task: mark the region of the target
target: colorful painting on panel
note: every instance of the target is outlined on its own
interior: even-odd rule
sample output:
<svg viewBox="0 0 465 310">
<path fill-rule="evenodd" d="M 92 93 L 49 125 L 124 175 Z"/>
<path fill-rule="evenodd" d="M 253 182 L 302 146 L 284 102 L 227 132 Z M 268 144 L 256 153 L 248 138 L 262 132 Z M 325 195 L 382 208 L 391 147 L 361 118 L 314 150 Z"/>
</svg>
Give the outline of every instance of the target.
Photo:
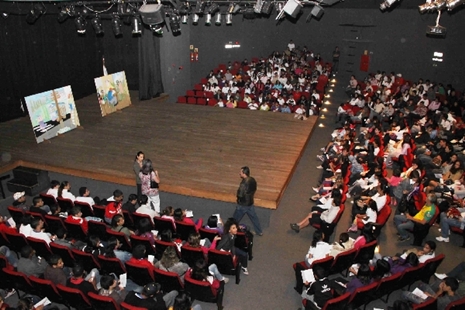
<svg viewBox="0 0 465 310">
<path fill-rule="evenodd" d="M 31 121 L 34 133 L 37 143 L 39 143 L 76 128 L 76 127 L 80 126 L 80 123 L 73 96 L 71 86 L 66 86 L 57 89 L 25 97 L 25 100 Z"/>
<path fill-rule="evenodd" d="M 97 92 L 97 96 L 101 111 L 103 117 L 118 110 L 128 107 L 131 103 L 130 96 L 124 70 L 113 74 L 100 77 L 95 79 L 95 84 Z"/>
</svg>

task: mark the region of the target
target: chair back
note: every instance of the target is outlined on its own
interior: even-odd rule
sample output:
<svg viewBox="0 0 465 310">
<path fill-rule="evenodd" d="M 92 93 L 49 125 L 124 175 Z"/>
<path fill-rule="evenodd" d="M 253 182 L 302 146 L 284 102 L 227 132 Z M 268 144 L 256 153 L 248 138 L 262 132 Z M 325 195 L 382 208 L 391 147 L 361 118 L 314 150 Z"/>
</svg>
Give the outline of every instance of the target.
<svg viewBox="0 0 465 310">
<path fill-rule="evenodd" d="M 386 203 L 379 213 L 377 217 L 376 223 L 382 227 L 385 225 L 390 216 L 392 212 L 392 210 L 388 202 L 386 201 Z M 391 198 L 387 199 L 387 200 L 391 200 L 389 199 Z"/>
<path fill-rule="evenodd" d="M 72 288 L 59 284 L 57 284 L 56 287 L 58 291 L 63 298 L 66 302 L 66 304 L 74 308 L 79 309 L 92 309 L 92 306 L 87 297 L 78 289 Z"/>
<path fill-rule="evenodd" d="M 386 300 L 383 300 L 386 304 L 388 300 L 390 295 L 393 291 L 392 288 L 397 286 L 402 276 L 402 273 L 397 273 L 384 278 L 382 278 L 379 282 L 379 284 L 375 292 L 374 291 L 373 299 L 382 299 L 383 296 L 387 294 Z"/>
<path fill-rule="evenodd" d="M 5 231 L 4 233 L 7 239 L 10 243 L 10 249 L 14 251 L 15 252 L 20 253 L 22 248 L 27 245 L 29 245 L 29 244 L 26 238 L 23 234 L 10 232 L 11 231 Z"/>
<path fill-rule="evenodd" d="M 186 241 L 188 240 L 189 235 L 197 232 L 194 224 L 181 222 L 180 221 L 176 221 L 176 232 L 178 236 L 181 240 Z"/>
<path fill-rule="evenodd" d="M 199 233 L 200 233 L 202 239 L 208 238 L 206 239 L 209 239 L 212 243 L 214 238 L 215 237 L 219 235 L 218 231 L 210 229 L 204 228 L 203 227 L 199 229 Z"/>
<path fill-rule="evenodd" d="M 115 301 L 112 297 L 99 295 L 89 291 L 88 296 L 87 296 L 94 309 L 105 310 L 120 310 L 119 304 L 118 306 Z"/>
<path fill-rule="evenodd" d="M 238 257 L 233 257 L 232 253 L 218 250 L 214 249 L 210 249 L 208 253 L 208 260 L 209 264 L 216 264 L 220 273 L 230 275 L 236 275 L 236 284 L 239 284 L 240 280 L 241 265 L 237 258 Z"/>
<path fill-rule="evenodd" d="M 154 230 L 153 220 L 149 215 L 145 214 L 143 214 L 135 212 L 131 215 L 134 223 L 134 227 L 137 228 L 139 228 L 139 224 L 140 220 L 144 219 L 145 218 L 150 220 L 151 226 L 151 230 Z"/>
<path fill-rule="evenodd" d="M 108 226 L 103 222 L 94 221 L 90 220 L 92 221 L 88 221 L 88 235 L 91 236 L 98 236 L 100 240 L 107 241 L 109 238 L 107 231 Z"/>
<path fill-rule="evenodd" d="M 10 287 L 14 287 L 17 291 L 19 290 L 28 294 L 34 294 L 35 292 L 33 287 L 27 276 L 24 273 L 12 270 L 6 267 L 3 268 L 3 273 L 5 277 L 2 281 L 6 280 L 10 285 Z"/>
<path fill-rule="evenodd" d="M 122 302 L 120 305 L 121 310 L 146 310 L 146 308 L 139 307 L 133 306 L 125 302 Z"/>
<path fill-rule="evenodd" d="M 435 298 L 428 298 L 427 300 L 419 304 L 413 304 L 412 309 L 413 310 L 436 310 L 438 309 L 437 304 L 437 299 Z"/>
<path fill-rule="evenodd" d="M 136 229 L 135 222 L 131 213 L 128 212 L 130 211 L 123 210 L 123 214 L 125 221 L 125 226 L 131 229 Z"/>
<path fill-rule="evenodd" d="M 87 240 L 87 232 L 84 231 L 82 225 L 78 223 L 72 222 L 65 219 L 64 222 L 67 232 L 67 237 L 78 240 L 82 240 L 83 241 Z"/>
<path fill-rule="evenodd" d="M 463 297 L 460 299 L 455 301 L 448 304 L 445 310 L 460 310 L 465 308 L 465 297 Z"/>
<path fill-rule="evenodd" d="M 175 228 L 173 223 L 170 219 L 158 217 L 154 217 L 153 220 L 155 227 L 155 229 L 161 233 L 162 231 L 166 230 L 170 230 L 174 236 L 176 233 L 176 228 Z"/>
<path fill-rule="evenodd" d="M 67 231 L 65 226 L 64 223 L 64 219 L 63 219 L 60 217 L 49 215 L 45 215 L 44 218 L 50 232 L 55 233 L 58 229 L 62 229 L 66 232 Z"/>
<path fill-rule="evenodd" d="M 345 276 L 347 276 L 348 270 L 351 265 L 352 265 L 356 255 L 357 255 L 357 250 L 355 249 L 350 249 L 350 250 L 339 253 L 335 258 L 332 265 L 329 270 L 331 275 L 339 273 L 343 274 L 344 271 L 346 271 Z"/>
<path fill-rule="evenodd" d="M 358 308 L 369 303 L 372 299 L 371 294 L 372 296 L 374 289 L 375 291 L 378 285 L 377 281 L 367 285 L 356 289 L 355 291 L 351 296 L 349 303 L 353 308 L 354 309 Z"/>
<path fill-rule="evenodd" d="M 10 247 L 10 243 L 6 236 L 5 235 L 3 231 L 0 231 L 0 246 L 5 246 Z"/>
<path fill-rule="evenodd" d="M 149 238 L 147 237 L 143 237 L 135 235 L 131 235 L 130 238 L 131 245 L 133 248 L 139 244 L 141 244 L 145 246 L 147 255 L 152 255 L 156 256 L 156 251 L 155 249 L 150 242 Z"/>
<path fill-rule="evenodd" d="M 72 200 L 60 197 L 57 197 L 56 199 L 58 204 L 60 207 L 62 212 L 69 212 L 74 206 L 74 204 Z"/>
<path fill-rule="evenodd" d="M 175 243 L 171 242 L 167 242 L 160 240 L 155 240 L 156 256 L 157 259 L 160 260 L 162 256 L 164 251 L 169 247 L 173 247 L 178 255 L 179 258 L 180 256 L 179 252 L 178 254 L 178 249 Z"/>
<path fill-rule="evenodd" d="M 189 277 L 185 277 L 185 291 L 189 293 L 194 299 L 206 302 L 212 302 L 217 303 L 217 308 L 222 310 L 222 304 L 223 298 L 224 288 L 220 287 L 217 292 L 213 290 L 208 282 L 195 280 Z"/>
<path fill-rule="evenodd" d="M 59 255 L 62 259 L 64 263 L 65 266 L 69 267 L 73 267 L 75 263 L 75 259 L 72 253 L 71 249 L 65 246 L 52 242 L 51 244 L 50 242 L 50 248 L 53 254 Z"/>
<path fill-rule="evenodd" d="M 126 271 L 124 264 L 117 258 L 112 258 L 106 257 L 102 255 L 99 255 L 98 258 L 99 263 L 102 269 L 101 268 L 101 273 L 106 274 L 114 273 L 118 276 L 127 272 Z"/>
<path fill-rule="evenodd" d="M 420 276 L 420 280 L 425 283 L 429 283 L 431 276 L 433 276 L 439 266 L 443 261 L 445 257 L 445 255 L 444 254 L 440 254 L 433 258 L 427 260 L 423 265 L 424 265 L 423 270 Z"/>
<path fill-rule="evenodd" d="M 86 217 L 90 216 L 94 217 L 95 216 L 92 208 L 89 204 L 85 202 L 76 201 L 75 200 L 74 205 L 80 207 L 81 209 L 82 214 L 82 218 L 86 218 Z"/>
<path fill-rule="evenodd" d="M 394 289 L 400 289 L 406 286 L 409 286 L 417 280 L 417 275 L 420 270 L 421 270 L 421 266 L 414 266 L 416 267 L 411 267 L 402 272 L 402 276 L 401 277 L 397 283 L 397 285 Z"/>
<path fill-rule="evenodd" d="M 76 262 L 80 262 L 85 270 L 88 272 L 95 268 L 99 270 L 101 269 L 101 267 L 97 260 L 95 258 L 93 254 L 84 252 L 80 250 L 74 249 L 72 249 L 73 256 L 75 257 Z"/>
<path fill-rule="evenodd" d="M 235 246 L 235 247 L 240 249 L 247 253 L 248 253 L 249 259 L 250 260 L 252 259 L 253 239 L 253 235 L 249 232 L 240 232 L 238 231 L 234 240 Z"/>
<path fill-rule="evenodd" d="M 199 259 L 204 259 L 204 254 L 201 248 L 195 248 L 188 245 L 184 245 L 181 249 L 181 259 L 185 262 L 192 268 Z"/>
<path fill-rule="evenodd" d="M 184 286 L 180 278 L 177 273 L 165 271 L 158 268 L 154 268 L 153 272 L 154 272 L 155 281 L 160 284 L 163 292 L 167 293 L 173 290 L 180 291 L 184 290 Z"/>
<path fill-rule="evenodd" d="M 26 238 L 30 246 L 35 250 L 37 255 L 42 257 L 48 260 L 49 257 L 53 254 L 49 246 L 44 240 L 32 237 L 28 237 Z"/>
<path fill-rule="evenodd" d="M 57 205 L 57 202 L 54 196 L 44 193 L 40 193 L 39 195 L 42 199 L 44 203 L 44 205 L 53 206 L 53 205 Z"/>
<path fill-rule="evenodd" d="M 121 244 L 121 245 L 120 249 L 125 251 L 132 252 L 132 247 L 126 235 L 126 234 L 119 232 L 113 231 L 112 229 L 108 228 L 107 230 L 107 234 L 111 237 L 116 237 Z"/>
<path fill-rule="evenodd" d="M 365 263 L 367 264 L 374 256 L 374 252 L 377 245 L 377 240 L 375 240 L 371 242 L 366 244 L 359 248 L 358 252 L 354 260 L 354 263 L 361 263 L 359 264 Z"/>
<path fill-rule="evenodd" d="M 105 212 L 106 206 L 98 205 L 94 205 L 93 208 L 94 215 L 99 218 L 104 219 L 105 215 Z"/>
<path fill-rule="evenodd" d="M 12 206 L 8 206 L 7 208 L 11 216 L 15 222 L 17 227 L 18 227 L 21 225 L 23 217 L 24 217 L 25 213 L 22 209 L 18 209 Z"/>
<path fill-rule="evenodd" d="M 149 269 L 130 262 L 126 262 L 125 264 L 128 278 L 130 279 L 138 285 L 143 286 L 147 284 L 155 281 L 153 274 L 153 269 Z"/>
<path fill-rule="evenodd" d="M 53 302 L 63 304 L 65 303 L 62 297 L 58 291 L 55 285 L 52 281 L 39 278 L 38 278 L 34 276 L 29 276 L 30 281 L 33 286 L 36 293 L 39 297 L 43 298 L 47 297 L 48 298 Z"/>
<path fill-rule="evenodd" d="M 348 292 L 338 297 L 328 300 L 322 310 L 339 310 L 346 309 L 347 305 L 351 296 L 352 295 Z"/>
<path fill-rule="evenodd" d="M 319 266 L 323 268 L 324 270 L 328 271 L 332 265 L 334 261 L 334 257 L 330 256 L 320 259 L 316 260 L 314 260 L 311 265 L 311 268 L 314 268 L 315 266 Z"/>
</svg>

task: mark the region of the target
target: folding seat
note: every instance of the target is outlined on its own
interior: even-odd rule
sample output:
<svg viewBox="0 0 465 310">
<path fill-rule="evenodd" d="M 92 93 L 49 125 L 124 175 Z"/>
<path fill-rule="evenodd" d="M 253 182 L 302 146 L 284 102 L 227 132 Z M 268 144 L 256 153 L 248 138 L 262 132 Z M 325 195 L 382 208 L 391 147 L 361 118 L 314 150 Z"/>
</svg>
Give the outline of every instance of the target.
<svg viewBox="0 0 465 310">
<path fill-rule="evenodd" d="M 196 97 L 192 97 L 190 95 L 187 99 L 187 103 L 190 104 L 195 104 L 197 103 L 197 99 Z"/>
<path fill-rule="evenodd" d="M 339 253 L 334 259 L 333 263 L 329 270 L 331 275 L 339 273 L 344 276 L 348 275 L 348 270 L 353 263 L 353 262 L 358 251 L 355 249 L 350 249 L 350 250 Z M 344 274 L 345 271 L 345 275 Z"/>
<path fill-rule="evenodd" d="M 12 206 L 8 206 L 7 208 L 11 216 L 15 222 L 17 227 L 18 227 L 21 225 L 23 217 L 24 217 L 25 213 L 22 209 L 18 209 Z"/>
<path fill-rule="evenodd" d="M 207 101 L 206 98 L 202 97 L 198 97 L 197 100 L 196 104 L 199 105 L 207 105 Z"/>
<path fill-rule="evenodd" d="M 420 276 L 420 280 L 425 283 L 429 283 L 431 276 L 433 276 L 439 266 L 443 261 L 445 257 L 445 255 L 444 254 L 440 254 L 432 258 L 427 260 L 427 261 L 423 263 L 423 271 Z"/>
<path fill-rule="evenodd" d="M 94 309 L 105 310 L 120 310 L 119 306 L 112 297 L 99 295 L 92 292 L 89 292 L 87 296 L 90 302 Z"/>
<path fill-rule="evenodd" d="M 392 287 L 393 290 L 396 290 L 401 289 L 407 286 L 410 287 L 411 284 L 418 280 L 418 273 L 421 272 L 422 266 L 418 265 L 420 266 L 411 267 L 402 272 L 402 275 L 400 279 Z"/>
<path fill-rule="evenodd" d="M 101 218 L 103 221 L 105 216 L 105 211 L 106 207 L 107 206 L 95 205 L 93 206 L 93 210 L 95 217 Z"/>
<path fill-rule="evenodd" d="M 167 242 L 160 240 L 155 240 L 156 255 L 155 257 L 159 260 L 160 260 L 162 256 L 164 251 L 169 247 L 173 247 L 178 255 L 179 258 L 180 256 L 178 249 L 175 243 L 171 242 Z"/>
<path fill-rule="evenodd" d="M 338 297 L 332 299 L 326 302 L 325 306 L 321 309 L 324 310 L 339 310 L 346 309 L 347 305 L 348 305 L 351 295 L 350 293 L 346 293 Z"/>
<path fill-rule="evenodd" d="M 192 268 L 196 262 L 200 259 L 204 259 L 205 258 L 203 252 L 201 248 L 196 248 L 192 247 L 187 244 L 186 244 L 182 246 L 181 251 L 181 259 L 185 262 Z"/>
<path fill-rule="evenodd" d="M 332 256 L 329 256 L 324 258 L 313 261 L 310 267 L 308 267 L 306 262 L 304 261 L 298 262 L 293 264 L 293 268 L 295 273 L 296 281 L 296 285 L 294 288 L 299 294 L 302 293 L 303 286 L 302 271 L 304 270 L 313 269 L 313 267 L 318 266 L 322 267 L 325 270 L 329 270 L 333 263 L 334 259 Z"/>
<path fill-rule="evenodd" d="M 445 310 L 460 310 L 465 309 L 465 297 L 463 297 L 460 299 L 455 301 L 448 304 Z"/>
<path fill-rule="evenodd" d="M 253 235 L 249 232 L 238 231 L 236 235 L 235 242 L 235 247 L 240 249 L 247 253 L 248 255 L 248 259 L 251 260 L 253 259 Z"/>
<path fill-rule="evenodd" d="M 187 103 L 187 101 L 186 96 L 178 96 L 177 103 Z"/>
<path fill-rule="evenodd" d="M 88 272 L 95 268 L 99 270 L 102 268 L 96 259 L 93 254 L 84 252 L 73 248 L 72 253 L 75 259 L 75 261 L 81 263 L 84 269 Z"/>
<path fill-rule="evenodd" d="M 136 228 L 134 218 L 133 220 L 132 214 L 125 210 L 123 210 L 123 214 L 125 221 L 125 226 L 129 228 L 130 229 L 134 229 Z"/>
<path fill-rule="evenodd" d="M 163 292 L 169 292 L 173 290 L 180 291 L 184 290 L 184 286 L 180 278 L 177 273 L 173 272 L 165 271 L 158 268 L 154 268 L 153 270 L 155 281 L 161 285 L 161 288 Z"/>
<path fill-rule="evenodd" d="M 60 207 L 62 212 L 69 212 L 74 206 L 74 204 L 72 200 L 60 197 L 57 197 L 57 202 Z"/>
<path fill-rule="evenodd" d="M 174 236 L 176 233 L 176 229 L 174 225 L 172 220 L 170 219 L 158 217 L 155 217 L 153 220 L 155 225 L 155 229 L 160 233 L 165 230 L 170 230 Z"/>
<path fill-rule="evenodd" d="M 435 298 L 428 298 L 427 300 L 419 304 L 413 304 L 412 306 L 412 310 L 437 310 L 437 299 Z"/>
<path fill-rule="evenodd" d="M 6 267 L 2 269 L 3 271 L 3 275 L 6 277 L 1 280 L 3 281 L 7 281 L 10 285 L 10 286 L 15 288 L 18 295 L 18 298 L 22 298 L 20 291 L 24 293 L 25 295 L 28 294 L 34 294 L 34 288 L 28 278 L 29 277 L 24 274 L 25 273 L 17 272 Z"/>
<path fill-rule="evenodd" d="M 219 234 L 217 230 L 214 230 L 205 228 L 201 227 L 203 228 L 199 228 L 199 232 L 202 239 L 208 238 L 211 242 L 213 242 L 214 237 L 218 236 Z"/>
<path fill-rule="evenodd" d="M 132 252 L 132 247 L 127 237 L 124 233 L 114 231 L 111 229 L 107 229 L 107 234 L 111 237 L 116 237 L 121 244 L 121 245 L 120 249 L 125 251 Z"/>
<path fill-rule="evenodd" d="M 50 301 L 62 304 L 65 304 L 65 302 L 60 294 L 57 289 L 55 285 L 52 281 L 39 278 L 38 278 L 34 276 L 30 276 L 29 279 L 31 283 L 34 288 L 35 293 L 40 297 L 43 298 L 47 297 Z"/>
<path fill-rule="evenodd" d="M 152 255 L 156 256 L 156 250 L 152 245 L 149 240 L 148 237 L 143 237 L 135 235 L 131 235 L 130 237 L 131 245 L 133 248 L 140 244 L 144 245 L 146 249 L 146 254 L 148 255 Z"/>
<path fill-rule="evenodd" d="M 39 256 L 47 260 L 53 254 L 48 244 L 42 239 L 35 238 L 30 236 L 26 238 L 29 244 L 35 251 L 37 256 Z"/>
<path fill-rule="evenodd" d="M 195 84 L 194 86 L 194 90 L 197 91 L 202 91 L 203 89 L 203 88 L 202 84 L 206 84 L 206 81 L 205 83 L 199 84 Z"/>
<path fill-rule="evenodd" d="M 44 205 L 52 206 L 57 205 L 57 202 L 54 196 L 44 193 L 40 193 L 39 195 L 42 199 L 44 203 Z"/>
<path fill-rule="evenodd" d="M 111 258 L 100 255 L 98 257 L 98 261 L 101 267 L 101 273 L 108 274 L 113 273 L 117 275 L 118 276 L 127 272 L 126 271 L 124 264 L 117 258 Z"/>
<path fill-rule="evenodd" d="M 186 95 L 188 97 L 195 97 L 195 91 L 193 90 L 187 90 Z"/>
<path fill-rule="evenodd" d="M 75 263 L 75 259 L 71 249 L 65 246 L 57 244 L 53 242 L 52 241 L 49 246 L 53 254 L 59 255 L 62 259 L 64 263 L 65 266 L 69 267 L 73 267 Z"/>
<path fill-rule="evenodd" d="M 144 308 L 133 306 L 124 302 L 123 301 L 120 305 L 121 310 L 146 310 L 146 308 Z"/>
<path fill-rule="evenodd" d="M 153 220 L 149 215 L 145 214 L 138 213 L 136 212 L 131 215 L 134 222 L 134 227 L 137 228 L 139 227 L 139 224 L 140 220 L 145 219 L 143 218 L 149 219 L 152 224 L 151 230 L 154 230 Z"/>
<path fill-rule="evenodd" d="M 207 84 L 208 82 L 207 78 L 201 78 L 201 84 Z"/>
<path fill-rule="evenodd" d="M 364 245 L 358 249 L 358 252 L 354 260 L 354 263 L 361 263 L 359 264 L 365 263 L 369 263 L 369 262 L 374 256 L 374 252 L 377 245 L 377 241 L 375 240 L 371 242 Z"/>
<path fill-rule="evenodd" d="M 211 97 L 213 98 L 208 98 L 207 103 L 208 106 L 215 106 L 218 102 L 215 98 Z"/>
<path fill-rule="evenodd" d="M 99 237 L 100 240 L 107 241 L 109 237 L 108 233 L 107 232 L 108 227 L 104 222 L 100 222 L 94 221 L 90 220 L 92 221 L 88 221 L 88 236 L 95 236 Z"/>
<path fill-rule="evenodd" d="M 45 215 L 44 218 L 45 218 L 45 222 L 47 225 L 48 229 L 51 233 L 55 233 L 58 229 L 62 229 L 66 232 L 67 231 L 65 226 L 64 223 L 64 219 L 60 217 L 49 215 Z"/>
<path fill-rule="evenodd" d="M 185 285 L 184 287 L 186 292 L 194 299 L 205 302 L 217 303 L 217 309 L 219 310 L 223 309 L 223 306 L 224 284 L 222 283 L 217 291 L 213 290 L 208 282 L 195 280 L 189 277 L 185 277 Z"/>
<path fill-rule="evenodd" d="M 93 309 L 93 308 L 87 297 L 78 289 L 72 288 L 59 284 L 57 284 L 56 287 L 58 291 L 65 301 L 67 306 L 70 306 L 77 309 Z"/>
<path fill-rule="evenodd" d="M 85 232 L 81 224 L 79 223 L 71 222 L 66 219 L 63 221 L 67 231 L 67 237 L 77 240 L 79 240 L 83 241 L 87 240 L 87 232 Z"/>
<path fill-rule="evenodd" d="M 205 97 L 205 94 L 203 90 L 202 89 L 200 90 L 196 90 L 195 93 L 195 97 L 199 98 L 204 97 Z"/>
<path fill-rule="evenodd" d="M 0 246 L 5 246 L 10 247 L 10 243 L 8 239 L 6 237 L 4 233 L 5 232 L 0 231 Z"/>
<path fill-rule="evenodd" d="M 125 265 L 127 273 L 127 277 L 132 280 L 132 281 L 138 285 L 143 286 L 149 283 L 154 282 L 155 282 L 155 279 L 153 273 L 153 269 L 150 269 L 144 266 L 140 266 L 137 264 L 126 262 Z"/>
<path fill-rule="evenodd" d="M 240 276 L 241 266 L 240 262 L 238 260 L 237 256 L 235 257 L 229 252 L 216 250 L 211 248 L 208 253 L 208 264 L 216 264 L 220 273 L 228 275 L 235 275 L 236 279 L 236 284 L 239 284 L 240 280 Z"/>
<path fill-rule="evenodd" d="M 82 217 L 84 218 L 90 216 L 94 217 L 95 216 L 92 208 L 88 203 L 77 201 L 76 202 L 75 200 L 74 205 L 80 207 L 82 213 Z"/>
<path fill-rule="evenodd" d="M 23 234 L 5 231 L 4 234 L 8 241 L 9 239 L 10 245 L 10 250 L 12 250 L 17 253 L 20 253 L 22 248 L 27 245 L 29 245 L 29 244 L 26 238 Z"/>
<path fill-rule="evenodd" d="M 372 296 L 378 285 L 378 282 L 374 282 L 372 283 L 367 285 L 359 288 L 355 290 L 355 291 L 351 296 L 349 303 L 353 309 L 356 309 L 361 307 L 362 305 L 364 310 L 366 309 L 366 305 L 372 301 Z"/>
<path fill-rule="evenodd" d="M 190 234 L 196 233 L 196 229 L 194 224 L 187 223 L 176 221 L 176 233 L 179 238 L 184 241 L 187 241 Z"/>
<path fill-rule="evenodd" d="M 381 299 L 383 302 L 387 303 L 390 295 L 394 290 L 392 288 L 397 286 L 402 276 L 402 273 L 397 273 L 390 276 L 383 278 L 379 281 L 379 284 L 376 291 L 374 291 L 372 296 L 374 301 L 376 299 Z M 382 298 L 385 294 L 386 295 L 386 299 L 382 299 Z"/>
</svg>

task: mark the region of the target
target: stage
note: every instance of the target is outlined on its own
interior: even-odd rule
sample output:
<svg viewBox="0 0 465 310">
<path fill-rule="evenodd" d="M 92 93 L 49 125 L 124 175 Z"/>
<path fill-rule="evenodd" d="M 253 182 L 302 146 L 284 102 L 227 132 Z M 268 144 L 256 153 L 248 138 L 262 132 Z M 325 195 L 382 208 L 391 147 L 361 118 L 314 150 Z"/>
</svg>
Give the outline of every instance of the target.
<svg viewBox="0 0 465 310">
<path fill-rule="evenodd" d="M 271 209 L 277 209 L 281 198 L 316 124 L 317 117 L 311 117 L 305 121 L 295 119 L 293 114 L 286 114 L 173 103 L 166 95 L 147 101 L 138 101 L 138 92 L 131 92 L 132 106 L 102 118 L 96 96 L 92 95 L 76 101 L 81 127 L 41 143 L 36 143 L 29 116 L 0 124 L 2 135 L 0 142 L 0 152 L 2 156 L 0 171 L 6 171 L 20 165 L 71 175 L 120 184 L 136 186 L 132 169 L 134 157 L 138 151 L 143 151 L 148 159 L 152 160 L 161 177 L 160 187 L 161 191 L 230 202 L 234 202 L 237 188 L 240 181 L 239 174 L 241 166 L 249 166 L 258 184 L 255 205 Z"/>
</svg>

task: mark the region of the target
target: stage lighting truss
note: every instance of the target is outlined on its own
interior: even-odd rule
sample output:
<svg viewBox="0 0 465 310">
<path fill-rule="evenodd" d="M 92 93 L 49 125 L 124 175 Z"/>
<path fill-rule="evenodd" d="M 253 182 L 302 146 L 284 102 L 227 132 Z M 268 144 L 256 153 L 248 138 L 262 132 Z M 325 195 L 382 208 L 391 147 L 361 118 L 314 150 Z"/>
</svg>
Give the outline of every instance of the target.
<svg viewBox="0 0 465 310">
<path fill-rule="evenodd" d="M 430 0 L 423 4 L 418 6 L 420 13 L 439 11 L 443 9 L 447 8 L 448 11 L 451 11 L 460 6 L 464 4 L 465 0 Z"/>
</svg>

